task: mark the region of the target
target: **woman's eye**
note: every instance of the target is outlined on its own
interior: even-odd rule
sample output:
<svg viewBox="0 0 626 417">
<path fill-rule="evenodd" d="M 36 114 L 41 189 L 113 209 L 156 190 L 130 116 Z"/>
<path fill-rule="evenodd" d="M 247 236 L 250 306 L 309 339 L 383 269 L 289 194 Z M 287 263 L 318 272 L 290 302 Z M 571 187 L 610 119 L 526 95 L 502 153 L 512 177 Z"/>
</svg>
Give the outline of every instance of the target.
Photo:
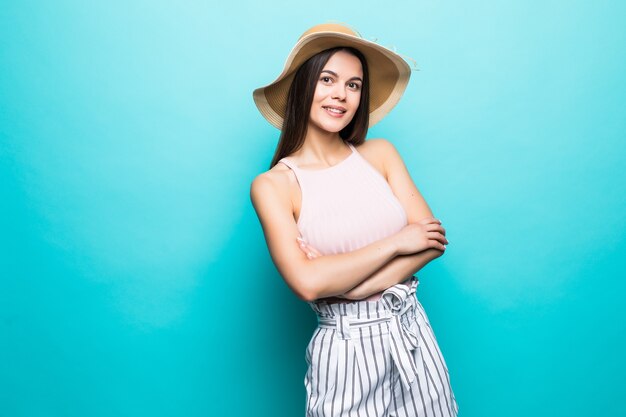
<svg viewBox="0 0 626 417">
<path fill-rule="evenodd" d="M 360 88 L 359 84 L 355 83 L 350 83 L 351 88 L 357 89 L 358 90 Z"/>
<path fill-rule="evenodd" d="M 330 77 L 324 76 L 326 77 L 321 77 L 321 80 L 325 82 L 329 82 L 330 81 Z"/>
</svg>

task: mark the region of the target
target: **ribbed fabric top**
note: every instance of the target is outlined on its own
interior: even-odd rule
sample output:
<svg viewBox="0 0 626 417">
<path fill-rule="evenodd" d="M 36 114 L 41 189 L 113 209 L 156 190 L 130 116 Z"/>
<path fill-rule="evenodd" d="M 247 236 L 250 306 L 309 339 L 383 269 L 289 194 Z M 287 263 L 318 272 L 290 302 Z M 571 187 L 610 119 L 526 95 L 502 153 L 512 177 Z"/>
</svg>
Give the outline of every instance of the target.
<svg viewBox="0 0 626 417">
<path fill-rule="evenodd" d="M 351 155 L 339 163 L 331 167 L 317 170 L 300 169 L 287 157 L 280 160 L 293 171 L 300 186 L 302 197 L 300 214 L 297 225 L 303 239 L 325 255 L 349 252 L 396 233 L 407 224 L 406 212 L 394 194 L 386 180 L 356 149 L 352 144 L 348 144 L 352 151 Z"/>
</svg>

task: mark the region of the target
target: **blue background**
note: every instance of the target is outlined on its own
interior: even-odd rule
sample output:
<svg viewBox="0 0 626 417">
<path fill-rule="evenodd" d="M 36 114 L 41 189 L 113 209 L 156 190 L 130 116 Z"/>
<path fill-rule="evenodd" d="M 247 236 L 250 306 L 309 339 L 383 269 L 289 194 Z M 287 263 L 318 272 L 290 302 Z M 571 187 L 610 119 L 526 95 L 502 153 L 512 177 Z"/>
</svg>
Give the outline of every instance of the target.
<svg viewBox="0 0 626 417">
<path fill-rule="evenodd" d="M 304 350 L 315 324 L 313 312 L 289 291 L 272 264 L 249 197 L 249 182 L 268 167 L 280 133 L 260 116 L 252 100 L 252 90 L 275 79 L 296 39 L 310 26 L 330 20 L 347 22 L 363 35 L 416 60 L 418 67 L 401 102 L 368 136 L 391 139 L 403 156 L 416 184 L 447 231 L 450 243 L 446 254 L 420 271 L 419 297 L 428 312 L 451 373 L 461 417 L 626 415 L 623 400 L 626 394 L 625 253 L 626 3 L 617 1 L 423 1 L 306 3 L 238 1 L 217 5 L 207 2 L 122 1 L 98 2 L 25 0 L 2 3 L 0 22 L 0 416 L 304 416 Z"/>
</svg>

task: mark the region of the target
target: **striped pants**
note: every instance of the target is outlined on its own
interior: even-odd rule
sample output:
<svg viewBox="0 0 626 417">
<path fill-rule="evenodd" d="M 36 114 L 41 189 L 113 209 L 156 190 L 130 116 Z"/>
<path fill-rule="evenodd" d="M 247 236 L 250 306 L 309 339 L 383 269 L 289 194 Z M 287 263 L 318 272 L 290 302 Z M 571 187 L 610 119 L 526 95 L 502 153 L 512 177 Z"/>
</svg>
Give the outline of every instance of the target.
<svg viewBox="0 0 626 417">
<path fill-rule="evenodd" d="M 386 290 L 379 300 L 329 304 L 324 302 L 309 303 L 318 316 L 318 325 L 307 347 L 306 358 L 308 367 L 304 381 L 307 394 L 306 417 L 326 417 L 347 416 L 370 417 L 451 417 L 457 416 L 458 408 L 450 383 L 448 370 L 425 312 L 415 295 L 418 282 L 414 277 L 410 286 L 399 284 Z"/>
</svg>

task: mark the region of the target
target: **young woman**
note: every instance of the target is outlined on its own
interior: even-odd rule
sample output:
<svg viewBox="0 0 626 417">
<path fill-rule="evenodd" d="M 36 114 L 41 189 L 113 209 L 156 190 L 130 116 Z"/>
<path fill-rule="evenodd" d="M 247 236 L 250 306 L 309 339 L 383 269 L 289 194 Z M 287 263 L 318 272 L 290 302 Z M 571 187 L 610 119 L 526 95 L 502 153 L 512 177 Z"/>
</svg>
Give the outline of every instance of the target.
<svg viewBox="0 0 626 417">
<path fill-rule="evenodd" d="M 458 407 L 451 388 L 448 371 L 425 312 L 415 296 L 418 280 L 414 274 L 430 261 L 442 255 L 448 242 L 440 221 L 436 219 L 413 182 L 395 147 L 385 139 L 365 139 L 368 127 L 381 120 L 400 99 L 410 76 L 410 68 L 400 56 L 376 43 L 365 40 L 348 27 L 336 24 L 321 24 L 313 27 L 302 35 L 288 57 L 283 72 L 272 84 L 254 91 L 255 103 L 265 118 L 282 132 L 269 170 L 257 176 L 251 184 L 251 200 L 261 223 L 272 259 L 283 278 L 296 295 L 309 303 L 318 316 L 318 325 L 306 350 L 307 372 L 304 381 L 307 393 L 306 416 L 457 416 Z"/>
</svg>

